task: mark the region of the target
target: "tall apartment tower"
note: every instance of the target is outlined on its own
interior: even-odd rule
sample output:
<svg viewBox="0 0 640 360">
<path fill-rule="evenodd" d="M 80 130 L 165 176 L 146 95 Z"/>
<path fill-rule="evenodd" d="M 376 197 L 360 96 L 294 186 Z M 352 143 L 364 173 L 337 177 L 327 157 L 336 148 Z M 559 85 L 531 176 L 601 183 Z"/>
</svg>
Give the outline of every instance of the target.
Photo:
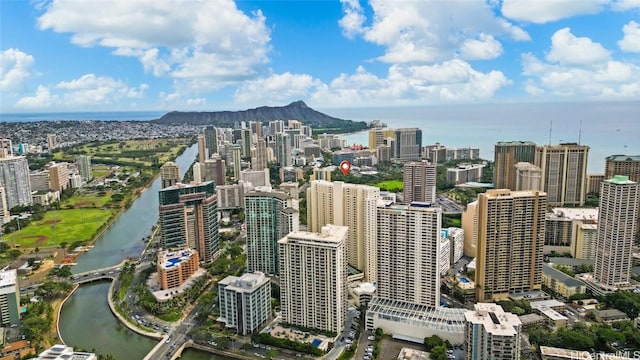
<svg viewBox="0 0 640 360">
<path fill-rule="evenodd" d="M 47 134 L 47 140 L 48 150 L 50 151 L 56 148 L 57 146 L 57 135 L 55 134 Z"/>
<path fill-rule="evenodd" d="M 4 188 L 0 183 L 0 227 L 4 225 L 6 223 L 10 221 L 10 213 L 8 205 L 7 206 L 6 193 Z"/>
<path fill-rule="evenodd" d="M 62 191 L 66 189 L 69 185 L 69 172 L 67 163 L 57 163 L 49 167 L 49 174 L 50 188 L 55 191 Z"/>
<path fill-rule="evenodd" d="M 572 143 L 565 144 L 537 146 L 536 151 L 535 164 L 541 168 L 542 174 L 541 183 L 542 188 L 547 194 L 547 200 L 550 206 L 583 206 L 586 195 L 587 178 L 586 173 L 589 147 Z"/>
<path fill-rule="evenodd" d="M 9 157 L 14 155 L 13 150 L 12 141 L 9 139 L 4 138 L 0 137 L 0 158 Z"/>
<path fill-rule="evenodd" d="M 256 143 L 255 153 L 255 157 L 252 157 L 251 161 L 251 165 L 253 170 L 262 170 L 268 167 L 268 155 L 266 142 L 263 137 L 258 139 Z"/>
<path fill-rule="evenodd" d="M 242 156 L 245 157 L 250 157 L 251 155 L 251 148 L 253 143 L 252 138 L 252 134 L 251 129 L 247 128 L 248 129 L 243 129 L 241 130 L 242 152 Z"/>
<path fill-rule="evenodd" d="M 424 203 L 414 203 L 408 206 L 400 205 L 378 206 L 377 211 L 377 248 L 378 252 L 377 269 L 377 296 L 384 299 L 395 300 L 434 307 L 439 306 L 440 290 L 440 245 L 441 223 L 441 209 Z"/>
<path fill-rule="evenodd" d="M 343 330 L 347 309 L 347 228 L 343 226 L 327 225 L 318 233 L 299 231 L 291 233 L 277 242 L 280 261 L 280 291 L 282 314 L 283 321 L 293 325 L 339 333 Z"/>
<path fill-rule="evenodd" d="M 277 133 L 281 133 L 284 132 L 284 121 L 280 120 L 269 121 L 269 134 L 274 137 Z"/>
<path fill-rule="evenodd" d="M 541 290 L 542 280 L 543 250 L 545 235 L 546 193 L 530 191 L 512 191 L 505 189 L 496 189 L 479 194 L 477 207 L 478 231 L 475 281 L 478 286 L 476 292 L 476 301 L 483 302 L 487 300 L 508 298 L 509 294 L 537 290 Z"/>
<path fill-rule="evenodd" d="M 178 164 L 174 162 L 170 161 L 162 165 L 160 168 L 161 188 L 164 189 L 171 186 L 175 185 L 181 181 L 180 176 L 180 172 Z"/>
<path fill-rule="evenodd" d="M 201 176 L 204 181 L 215 181 L 216 185 L 217 186 L 226 184 L 225 169 L 226 168 L 225 161 L 218 154 L 214 154 L 212 158 L 205 160 L 204 164 L 201 168 Z"/>
<path fill-rule="evenodd" d="M 247 235 L 247 272 L 259 271 L 268 274 L 278 275 L 279 265 L 277 242 L 291 232 L 298 231 L 299 227 L 299 211 L 293 207 L 293 199 L 284 192 L 272 190 L 265 190 L 254 190 L 245 194 L 244 198 L 245 220 Z"/>
<path fill-rule="evenodd" d="M 207 159 L 207 155 L 205 139 L 204 135 L 201 134 L 197 136 L 198 150 L 198 162 L 202 164 Z"/>
<path fill-rule="evenodd" d="M 483 360 L 511 360 L 520 358 L 520 337 L 521 321 L 515 314 L 504 312 L 501 306 L 493 303 L 479 303 L 474 305 L 474 310 L 465 311 L 465 334 L 464 359 Z"/>
<path fill-rule="evenodd" d="M 426 160 L 417 162 L 415 161 L 405 163 L 403 167 L 403 189 L 404 203 L 409 204 L 412 202 L 425 202 L 435 204 L 436 196 L 436 165 L 430 163 Z"/>
<path fill-rule="evenodd" d="M 264 139 L 264 135 L 262 122 L 258 121 L 256 121 L 254 127 L 255 125 L 255 131 L 256 138 L 260 138 Z"/>
<path fill-rule="evenodd" d="M 211 262 L 219 255 L 220 247 L 220 239 L 218 231 L 217 197 L 214 182 L 194 183 L 188 184 L 179 183 L 159 191 L 159 213 L 161 240 L 161 247 L 165 249 L 177 249 L 185 247 L 194 248 L 198 251 L 200 261 Z"/>
<path fill-rule="evenodd" d="M 630 181 L 640 182 L 640 155 L 613 155 L 605 158 L 605 179 L 610 179 L 617 175 L 623 175 L 628 176 Z"/>
<path fill-rule="evenodd" d="M 76 161 L 79 173 L 82 178 L 82 180 L 86 182 L 90 181 L 93 177 L 92 172 L 91 160 L 90 156 L 86 155 L 79 155 L 76 159 Z"/>
<path fill-rule="evenodd" d="M 420 160 L 422 143 L 422 130 L 418 128 L 401 128 L 395 130 L 395 148 L 394 155 L 396 160 L 401 161 L 415 161 Z"/>
<path fill-rule="evenodd" d="M 374 150 L 381 146 L 385 144 L 385 139 L 390 138 L 395 138 L 395 130 L 391 129 L 375 128 L 370 130 L 369 131 L 369 143 L 368 145 L 370 150 Z"/>
<path fill-rule="evenodd" d="M 494 147 L 494 174 L 493 178 L 494 184 L 494 189 L 506 189 L 515 190 L 516 186 L 516 170 L 515 165 L 520 162 L 525 162 L 534 163 L 535 159 L 535 153 L 536 143 L 529 141 L 512 141 L 510 142 L 497 142 Z"/>
<path fill-rule="evenodd" d="M 376 276 L 376 210 L 377 202 L 380 197 L 380 192 L 379 188 L 365 185 L 351 184 L 338 181 L 332 182 L 321 180 L 310 181 L 310 185 L 307 191 L 307 218 L 309 231 L 318 232 L 327 224 L 339 225 L 348 227 L 348 263 L 354 267 L 364 272 L 365 281 L 374 281 Z"/>
<path fill-rule="evenodd" d="M 594 278 L 601 283 L 608 287 L 617 287 L 629 285 L 632 263 L 632 249 L 634 240 L 639 209 L 640 185 L 636 182 L 629 180 L 629 176 L 617 175 L 612 178 L 604 181 L 601 185 L 597 232 L 595 265 L 594 270 Z"/>
<path fill-rule="evenodd" d="M 13 269 L 14 270 L 8 270 L 0 271 L 0 325 L 7 327 L 13 324 L 18 324 L 20 320 L 20 295 L 17 274 L 17 270 Z"/>
<path fill-rule="evenodd" d="M 25 156 L 7 156 L 9 157 L 0 158 L 0 183 L 4 188 L 6 192 L 7 206 L 10 209 L 18 205 L 28 205 L 32 204 L 31 187 L 29 176 L 29 169 L 28 162 Z"/>
<path fill-rule="evenodd" d="M 215 127 L 209 126 L 203 130 L 203 132 L 207 157 L 205 158 L 211 158 L 213 154 L 218 153 L 217 130 Z"/>
<path fill-rule="evenodd" d="M 232 157 L 233 169 L 233 175 L 236 180 L 240 179 L 240 175 L 242 167 L 241 158 L 241 153 L 242 151 L 241 146 L 237 145 L 233 145 L 231 148 Z"/>
<path fill-rule="evenodd" d="M 285 133 L 276 133 L 276 159 L 278 163 L 279 163 L 281 167 L 286 167 L 291 166 L 291 148 L 290 135 Z"/>
<path fill-rule="evenodd" d="M 517 162 L 515 166 L 516 181 L 514 190 L 518 191 L 523 190 L 542 190 L 541 183 L 542 172 L 539 167 L 527 162 Z"/>
</svg>

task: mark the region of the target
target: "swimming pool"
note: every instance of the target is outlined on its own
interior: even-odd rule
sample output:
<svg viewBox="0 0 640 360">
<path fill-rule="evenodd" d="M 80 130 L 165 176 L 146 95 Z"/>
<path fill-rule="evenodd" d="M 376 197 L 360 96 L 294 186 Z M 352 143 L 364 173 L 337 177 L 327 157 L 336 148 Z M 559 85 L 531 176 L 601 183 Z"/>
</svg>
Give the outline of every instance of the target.
<svg viewBox="0 0 640 360">
<path fill-rule="evenodd" d="M 465 284 L 470 282 L 467 278 L 463 277 L 460 277 L 459 280 L 461 283 L 465 283 Z"/>
<path fill-rule="evenodd" d="M 320 339 L 315 339 L 312 341 L 312 345 L 316 347 L 318 347 L 322 342 L 322 340 Z"/>
</svg>

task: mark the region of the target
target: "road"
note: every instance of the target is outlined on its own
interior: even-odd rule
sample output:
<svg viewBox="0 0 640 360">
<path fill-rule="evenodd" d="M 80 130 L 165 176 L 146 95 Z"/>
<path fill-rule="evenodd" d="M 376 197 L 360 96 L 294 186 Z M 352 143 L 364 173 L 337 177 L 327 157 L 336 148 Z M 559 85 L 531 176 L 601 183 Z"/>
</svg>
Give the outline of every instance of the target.
<svg viewBox="0 0 640 360">
<path fill-rule="evenodd" d="M 436 194 L 436 204 L 442 208 L 443 213 L 448 214 L 453 214 L 462 213 L 464 210 L 464 206 L 461 205 L 454 200 L 444 194 Z"/>
</svg>

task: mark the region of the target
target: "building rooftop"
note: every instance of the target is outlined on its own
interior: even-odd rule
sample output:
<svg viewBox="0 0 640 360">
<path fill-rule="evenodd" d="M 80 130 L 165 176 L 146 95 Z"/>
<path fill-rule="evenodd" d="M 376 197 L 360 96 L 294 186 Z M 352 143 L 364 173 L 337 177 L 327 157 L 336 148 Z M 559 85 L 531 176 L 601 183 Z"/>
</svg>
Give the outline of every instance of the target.
<svg viewBox="0 0 640 360">
<path fill-rule="evenodd" d="M 17 270 L 15 269 L 11 269 L 13 270 L 0 271 L 0 288 L 8 287 L 9 286 L 15 286 L 17 282 Z"/>
<path fill-rule="evenodd" d="M 328 225 L 322 227 L 320 233 L 304 231 L 297 231 L 290 233 L 286 236 L 278 241 L 278 243 L 286 243 L 292 241 L 309 241 L 326 243 L 330 243 L 334 245 L 337 245 L 346 239 L 348 227 L 328 224 Z"/>
<path fill-rule="evenodd" d="M 561 302 L 554 299 L 550 299 L 552 300 L 547 300 L 530 302 L 532 309 L 538 311 L 551 320 L 554 321 L 569 320 L 565 316 L 559 313 L 552 308 L 559 307 L 565 307 L 565 304 Z"/>
<path fill-rule="evenodd" d="M 464 314 L 466 321 L 475 324 L 482 324 L 487 332 L 495 336 L 516 336 L 517 332 L 515 328 L 521 325 L 520 319 L 514 314 L 505 312 L 501 306 L 494 303 L 476 303 L 474 306 L 474 310 L 466 310 Z"/>
<path fill-rule="evenodd" d="M 532 314 L 528 314 L 519 316 L 520 321 L 523 325 L 536 324 L 545 321 L 544 317 L 534 313 L 530 313 Z"/>
<path fill-rule="evenodd" d="M 425 360 L 429 359 L 429 355 L 427 352 L 413 349 L 409 348 L 402 348 L 397 358 L 397 360 Z"/>
<path fill-rule="evenodd" d="M 613 161 L 620 162 L 635 161 L 640 162 L 640 155 L 613 155 L 606 157 L 606 161 Z"/>
<path fill-rule="evenodd" d="M 594 265 L 596 260 L 592 259 L 582 259 L 562 257 L 551 257 L 549 260 L 550 263 L 555 264 L 567 266 Z"/>
<path fill-rule="evenodd" d="M 540 351 L 543 358 L 547 357 L 551 357 L 554 359 L 580 360 L 593 360 L 593 359 L 590 353 L 586 351 L 571 350 L 567 349 L 551 347 L 541 346 Z"/>
<path fill-rule="evenodd" d="M 170 251 L 166 250 L 158 253 L 158 265 L 165 269 L 170 269 L 178 265 L 182 262 L 189 259 L 190 257 L 195 255 L 197 257 L 196 251 L 192 249 L 185 249 L 176 251 Z"/>
<path fill-rule="evenodd" d="M 531 145 L 535 146 L 536 144 L 535 142 L 531 141 L 498 141 L 500 142 L 496 142 L 496 146 L 506 146 Z"/>
<path fill-rule="evenodd" d="M 371 317 L 375 314 L 382 318 L 388 319 L 400 323 L 404 323 L 452 333 L 464 333 L 465 315 L 466 309 L 462 309 L 438 307 L 435 308 L 423 305 L 416 304 L 395 300 L 383 299 L 374 297 L 369 304 L 367 313 L 367 317 Z"/>
<path fill-rule="evenodd" d="M 586 220 L 593 221 L 597 222 L 598 218 L 598 208 L 553 208 L 552 213 L 557 216 L 567 218 L 573 220 Z"/>
<path fill-rule="evenodd" d="M 613 178 L 605 180 L 605 182 L 620 185 L 630 185 L 637 184 L 636 182 L 629 180 L 629 176 L 621 175 L 615 175 Z"/>
<path fill-rule="evenodd" d="M 583 286 L 587 285 L 583 282 L 566 274 L 565 273 L 554 268 L 548 264 L 543 264 L 543 274 L 548 276 L 557 281 L 561 282 L 567 286 L 570 287 Z"/>
<path fill-rule="evenodd" d="M 220 285 L 226 285 L 226 289 L 232 290 L 238 292 L 251 292 L 269 282 L 269 278 L 265 276 L 265 274 L 261 272 L 255 272 L 253 273 L 246 273 L 239 277 L 233 276 L 228 276 L 219 282 Z"/>
</svg>

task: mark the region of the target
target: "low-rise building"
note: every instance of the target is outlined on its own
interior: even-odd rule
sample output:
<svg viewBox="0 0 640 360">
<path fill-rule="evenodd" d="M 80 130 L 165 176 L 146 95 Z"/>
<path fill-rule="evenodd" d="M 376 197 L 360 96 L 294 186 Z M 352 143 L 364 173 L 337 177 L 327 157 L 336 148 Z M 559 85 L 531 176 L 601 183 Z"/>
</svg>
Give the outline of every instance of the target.
<svg viewBox="0 0 640 360">
<path fill-rule="evenodd" d="M 404 347 L 406 348 L 402 348 L 397 358 L 397 360 L 427 360 L 429 359 L 429 355 L 427 352 L 413 349 Z"/>
<path fill-rule="evenodd" d="M 258 272 L 244 274 L 241 277 L 229 276 L 219 282 L 218 287 L 219 291 L 218 294 L 220 313 L 219 321 L 225 323 L 227 328 L 234 328 L 241 335 L 249 335 L 257 331 L 265 322 L 271 318 L 271 287 L 269 278 L 264 273 Z"/>
<path fill-rule="evenodd" d="M 594 313 L 596 321 L 601 322 L 613 322 L 618 321 L 629 320 L 627 314 L 617 309 L 608 309 L 604 310 L 595 310 Z"/>
<path fill-rule="evenodd" d="M 544 325 L 546 322 L 545 318 L 535 313 L 530 313 L 532 314 L 528 314 L 519 316 L 520 322 L 521 320 L 523 330 L 527 330 L 531 328 L 532 327 Z"/>
<path fill-rule="evenodd" d="M 354 287 L 350 288 L 350 292 L 352 297 L 355 301 L 355 305 L 359 307 L 364 307 L 366 308 L 371 301 L 375 295 L 376 291 L 376 287 L 374 283 L 364 282 Z"/>
<path fill-rule="evenodd" d="M 370 302 L 366 315 L 365 325 L 367 330 L 374 330 L 380 327 L 385 334 L 390 334 L 393 338 L 422 344 L 425 337 L 436 335 L 454 344 L 462 344 L 464 340 L 465 309 L 460 309 L 439 307 L 435 308 L 428 306 L 387 299 L 375 298 Z"/>
<path fill-rule="evenodd" d="M 543 269 L 542 278 L 543 284 L 560 295 L 567 299 L 571 296 L 577 294 L 582 294 L 586 292 L 587 286 L 585 283 L 554 268 L 548 264 L 543 264 Z"/>
<path fill-rule="evenodd" d="M 95 353 L 83 352 L 78 352 L 74 351 L 72 347 L 60 344 L 56 344 L 58 345 L 54 345 L 40 354 L 33 360 L 97 360 L 98 358 Z"/>
<path fill-rule="evenodd" d="M 549 325 L 555 327 L 566 327 L 568 318 L 561 314 L 565 309 L 565 304 L 556 300 L 552 299 L 550 300 L 534 301 L 530 302 L 531 308 L 537 313 L 544 317 Z"/>
<path fill-rule="evenodd" d="M 542 360 L 593 360 L 593 359 L 590 353 L 586 351 L 574 350 L 560 348 L 541 346 L 540 351 Z"/>
<path fill-rule="evenodd" d="M 198 271 L 199 267 L 199 260 L 197 251 L 192 249 L 184 249 L 176 251 L 165 250 L 158 253 L 157 267 L 158 275 L 158 282 L 162 290 L 165 290 L 171 288 L 178 287 L 188 280 L 192 275 Z"/>
</svg>

